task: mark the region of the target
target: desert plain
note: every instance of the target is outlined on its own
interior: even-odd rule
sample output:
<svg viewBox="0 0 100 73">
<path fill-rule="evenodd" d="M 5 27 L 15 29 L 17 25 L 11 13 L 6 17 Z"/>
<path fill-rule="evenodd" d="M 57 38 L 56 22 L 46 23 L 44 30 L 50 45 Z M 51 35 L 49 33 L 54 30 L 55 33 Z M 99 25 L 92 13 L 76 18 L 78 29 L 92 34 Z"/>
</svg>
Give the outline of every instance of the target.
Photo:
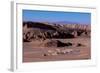
<svg viewBox="0 0 100 73">
<path fill-rule="evenodd" d="M 74 24 L 63 24 L 63 26 L 60 22 L 60 24 L 56 23 L 40 22 L 23 22 L 23 34 L 22 32 L 23 36 L 23 62 L 38 62 L 53 61 L 74 60 L 82 60 L 91 59 L 91 27 L 90 25 Z"/>
</svg>

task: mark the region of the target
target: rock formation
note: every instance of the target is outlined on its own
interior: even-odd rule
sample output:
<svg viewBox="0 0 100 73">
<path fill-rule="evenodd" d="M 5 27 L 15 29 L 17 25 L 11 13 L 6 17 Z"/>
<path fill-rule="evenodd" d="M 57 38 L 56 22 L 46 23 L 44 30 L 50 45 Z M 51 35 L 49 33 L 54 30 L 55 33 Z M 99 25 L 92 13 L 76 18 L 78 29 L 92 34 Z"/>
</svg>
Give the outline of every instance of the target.
<svg viewBox="0 0 100 73">
<path fill-rule="evenodd" d="M 25 42 L 29 42 L 34 40 L 38 40 L 43 41 L 46 39 L 56 39 L 54 38 L 58 39 L 56 38 L 61 39 L 74 38 L 83 36 L 84 37 L 90 37 L 91 29 L 90 25 L 86 25 L 74 24 L 68 24 L 64 25 L 58 24 L 59 25 L 54 24 L 50 24 L 52 25 L 46 23 L 34 22 L 23 22 L 23 41 Z"/>
</svg>

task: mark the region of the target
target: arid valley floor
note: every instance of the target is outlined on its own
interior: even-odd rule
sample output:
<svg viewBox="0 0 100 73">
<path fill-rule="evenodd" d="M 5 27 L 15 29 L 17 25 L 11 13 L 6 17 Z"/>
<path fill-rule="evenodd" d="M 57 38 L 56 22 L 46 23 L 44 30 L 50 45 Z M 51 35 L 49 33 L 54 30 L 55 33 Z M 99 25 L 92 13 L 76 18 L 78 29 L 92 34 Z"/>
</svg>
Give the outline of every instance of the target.
<svg viewBox="0 0 100 73">
<path fill-rule="evenodd" d="M 79 26 L 80 29 L 75 29 L 73 28 L 77 28 L 76 27 L 66 30 L 62 30 L 63 26 L 59 26 L 59 27 L 54 29 L 50 26 L 41 27 L 41 28 L 39 27 L 44 25 L 40 24 L 40 26 L 29 26 L 25 26 L 24 24 L 23 32 L 24 36 L 23 34 L 23 62 L 35 62 L 52 61 L 69 60 L 79 60 L 90 59 L 91 57 L 91 45 L 90 41 L 91 43 L 90 29 L 86 27 L 83 27 L 85 28 Z M 53 34 L 54 35 L 45 34 L 45 36 L 43 35 L 46 31 L 42 29 L 44 29 L 44 27 L 47 31 L 48 28 L 50 31 L 48 31 L 50 33 Z M 64 32 L 62 33 L 61 31 L 61 33 L 57 30 L 61 30 Z M 35 31 L 34 29 L 33 31 L 34 28 L 32 27 L 36 27 Z M 77 34 L 74 32 L 77 30 L 77 32 Z M 64 36 L 69 36 L 67 37 L 62 37 Z M 51 31 L 52 30 L 54 31 L 51 33 Z M 80 35 L 78 35 L 78 33 L 80 33 Z M 57 24 L 55 27 L 58 26 Z M 82 32 L 78 32 L 78 31 L 80 31 Z M 24 23 L 27 24 L 29 23 Z M 35 25 L 34 22 L 33 24 Z M 38 27 L 38 31 L 37 28 L 37 27 Z M 41 29 L 41 34 L 40 32 Z M 47 27 L 46 29 L 45 27 L 46 27 Z M 69 26 L 68 28 L 70 28 Z M 30 27 L 32 28 L 29 28 Z M 59 28 L 60 27 L 62 28 Z M 69 30 L 71 31 L 68 31 Z M 65 32 L 66 31 L 68 32 Z"/>
</svg>

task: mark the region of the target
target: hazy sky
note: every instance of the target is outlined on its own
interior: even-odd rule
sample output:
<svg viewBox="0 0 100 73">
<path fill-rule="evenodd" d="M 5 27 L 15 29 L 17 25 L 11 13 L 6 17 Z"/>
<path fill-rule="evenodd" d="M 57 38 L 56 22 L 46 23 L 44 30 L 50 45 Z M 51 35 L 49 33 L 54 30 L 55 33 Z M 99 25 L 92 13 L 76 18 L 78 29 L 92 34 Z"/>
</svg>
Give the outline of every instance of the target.
<svg viewBox="0 0 100 73">
<path fill-rule="evenodd" d="M 80 12 L 82 13 L 78 12 L 64 12 L 50 11 L 46 11 L 32 10 L 23 10 L 23 21 L 32 21 L 45 22 L 61 22 L 59 21 L 63 22 L 62 21 L 72 22 L 84 24 L 91 24 L 91 13 L 84 13 Z"/>
</svg>

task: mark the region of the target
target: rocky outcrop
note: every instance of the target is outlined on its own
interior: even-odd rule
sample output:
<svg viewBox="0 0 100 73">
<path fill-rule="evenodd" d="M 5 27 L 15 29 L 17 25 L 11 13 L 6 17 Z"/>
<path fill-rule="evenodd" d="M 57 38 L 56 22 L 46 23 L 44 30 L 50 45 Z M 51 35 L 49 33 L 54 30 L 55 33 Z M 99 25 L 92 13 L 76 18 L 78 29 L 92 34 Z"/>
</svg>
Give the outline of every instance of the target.
<svg viewBox="0 0 100 73">
<path fill-rule="evenodd" d="M 91 29 L 90 25 L 86 25 L 72 24 L 68 24 L 64 25 L 58 24 L 60 25 L 52 24 L 50 25 L 46 23 L 34 22 L 23 22 L 23 41 L 25 42 L 29 42 L 34 40 L 38 40 L 43 41 L 46 39 L 50 39 L 55 38 L 61 39 L 74 38 L 83 36 L 84 37 L 90 37 Z"/>
<path fill-rule="evenodd" d="M 76 24 L 67 24 L 62 26 L 64 27 L 64 28 L 76 30 L 85 30 L 90 31 L 91 30 L 91 26 L 90 25 L 86 25 Z"/>
<path fill-rule="evenodd" d="M 63 47 L 68 46 L 72 46 L 72 43 L 68 42 L 66 43 L 62 42 L 59 40 L 48 40 L 43 43 L 44 47 Z"/>
</svg>

